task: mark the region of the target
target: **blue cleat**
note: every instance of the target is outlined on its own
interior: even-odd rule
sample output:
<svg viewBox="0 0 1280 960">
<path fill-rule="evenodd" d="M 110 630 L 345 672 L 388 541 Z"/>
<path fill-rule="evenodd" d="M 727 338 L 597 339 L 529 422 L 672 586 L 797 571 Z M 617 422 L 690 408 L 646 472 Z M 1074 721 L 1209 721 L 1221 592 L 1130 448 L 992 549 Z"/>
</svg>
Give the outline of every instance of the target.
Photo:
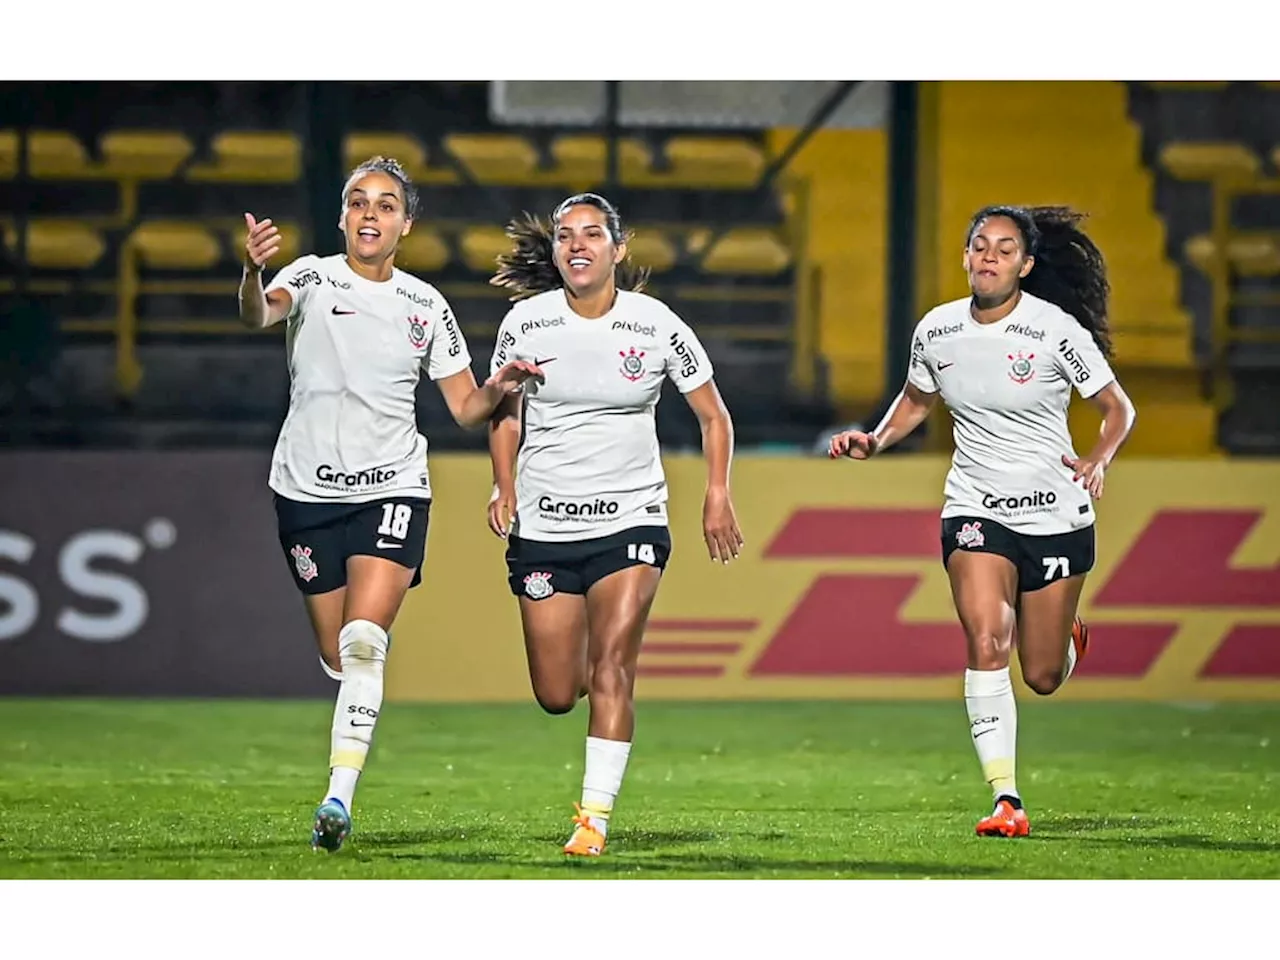
<svg viewBox="0 0 1280 960">
<path fill-rule="evenodd" d="M 351 817 L 339 799 L 328 798 L 316 810 L 311 843 L 313 851 L 322 848 L 331 853 L 338 851 L 351 830 Z"/>
</svg>

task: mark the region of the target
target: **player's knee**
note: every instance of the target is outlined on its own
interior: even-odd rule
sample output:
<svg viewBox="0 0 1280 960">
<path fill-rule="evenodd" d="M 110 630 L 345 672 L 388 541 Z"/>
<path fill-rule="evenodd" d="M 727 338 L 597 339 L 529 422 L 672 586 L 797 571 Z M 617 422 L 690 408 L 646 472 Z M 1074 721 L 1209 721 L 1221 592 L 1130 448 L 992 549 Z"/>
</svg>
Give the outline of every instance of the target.
<svg viewBox="0 0 1280 960">
<path fill-rule="evenodd" d="M 569 713 L 574 707 L 578 698 L 569 690 L 561 690 L 553 691 L 534 688 L 534 692 L 537 703 L 545 712 L 551 715 L 561 715 Z"/>
<path fill-rule="evenodd" d="M 1001 669 L 1008 664 L 1011 648 L 1011 636 L 1004 631 L 990 630 L 977 630 L 970 635 L 970 646 L 973 660 L 972 667 L 979 670 L 992 670 Z"/>
<path fill-rule="evenodd" d="M 612 697 L 629 696 L 633 686 L 634 672 L 619 658 L 605 657 L 593 663 L 590 671 L 589 688 L 588 692 L 591 697 Z"/>
<path fill-rule="evenodd" d="M 1027 686 L 1035 693 L 1046 696 L 1052 694 L 1061 686 L 1063 679 L 1062 669 L 1030 668 L 1023 667 L 1023 678 Z"/>
<path fill-rule="evenodd" d="M 340 669 L 350 665 L 380 665 L 385 662 L 388 645 L 388 635 L 379 625 L 368 620 L 356 619 L 345 624 L 339 634 L 339 649 Z"/>
</svg>

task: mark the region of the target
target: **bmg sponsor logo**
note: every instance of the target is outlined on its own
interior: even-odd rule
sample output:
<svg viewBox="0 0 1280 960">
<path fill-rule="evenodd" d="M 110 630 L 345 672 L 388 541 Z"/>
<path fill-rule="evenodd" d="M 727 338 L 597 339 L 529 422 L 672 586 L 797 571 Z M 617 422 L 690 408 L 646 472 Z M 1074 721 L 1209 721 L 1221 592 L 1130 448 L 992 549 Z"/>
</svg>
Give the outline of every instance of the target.
<svg viewBox="0 0 1280 960">
<path fill-rule="evenodd" d="M 54 550 L 46 551 L 33 538 L 15 530 L 0 529 L 0 560 L 26 569 L 42 555 L 56 555 L 57 581 L 67 594 L 59 597 L 41 596 L 35 585 L 18 574 L 0 572 L 0 642 L 14 640 L 29 632 L 39 621 L 46 604 L 54 607 L 53 619 L 58 631 L 69 638 L 96 643 L 121 642 L 136 633 L 146 621 L 151 607 L 147 592 L 136 578 L 118 570 L 102 569 L 101 564 L 132 567 L 139 563 L 147 552 L 168 550 L 178 539 L 175 525 L 166 518 L 154 518 L 146 524 L 140 537 L 125 530 L 93 528 L 73 534 Z M 89 601 L 89 609 L 83 609 L 83 601 Z"/>
<path fill-rule="evenodd" d="M 521 334 L 525 335 L 534 330 L 551 328 L 565 325 L 565 321 L 563 317 L 554 317 L 535 320 L 529 320 L 522 322 L 520 330 Z"/>
<path fill-rule="evenodd" d="M 1072 372 L 1074 381 L 1078 384 L 1082 384 L 1090 378 L 1091 370 L 1067 338 L 1063 338 L 1058 345 L 1059 352 L 1062 356 L 1064 361 Z"/>
<path fill-rule="evenodd" d="M 459 355 L 462 349 L 461 338 L 456 321 L 450 309 L 446 308 L 443 312 L 443 320 L 449 343 L 447 352 L 449 356 L 454 357 Z"/>
<path fill-rule="evenodd" d="M 365 487 L 377 487 L 387 484 L 396 477 L 395 469 L 380 467 L 352 472 L 342 471 L 328 464 L 322 464 L 317 468 L 315 476 L 319 485 L 333 489 L 343 489 L 348 490 Z"/>
<path fill-rule="evenodd" d="M 620 502 L 601 498 L 585 501 L 558 500 L 549 495 L 542 495 L 538 501 L 538 509 L 544 515 L 559 519 L 588 520 L 611 517 L 617 515 L 620 509 Z"/>
<path fill-rule="evenodd" d="M 509 355 L 509 350 L 516 344 L 517 340 L 515 336 L 509 332 L 504 331 L 501 336 L 496 352 L 496 365 L 500 367 L 506 363 Z"/>
<path fill-rule="evenodd" d="M 323 280 L 319 272 L 313 269 L 309 269 L 299 274 L 288 282 L 296 290 L 300 290 L 310 284 L 321 285 Z"/>
<path fill-rule="evenodd" d="M 698 358 L 677 333 L 673 333 L 670 338 L 670 343 L 679 364 L 679 370 L 681 378 L 688 378 L 695 374 L 699 368 Z"/>
</svg>

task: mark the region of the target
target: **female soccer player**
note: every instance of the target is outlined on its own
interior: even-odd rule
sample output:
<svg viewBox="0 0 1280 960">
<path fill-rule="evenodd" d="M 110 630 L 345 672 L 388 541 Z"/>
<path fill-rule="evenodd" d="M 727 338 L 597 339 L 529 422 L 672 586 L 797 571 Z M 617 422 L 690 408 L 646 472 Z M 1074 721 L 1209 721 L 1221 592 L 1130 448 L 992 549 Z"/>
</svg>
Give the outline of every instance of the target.
<svg viewBox="0 0 1280 960">
<path fill-rule="evenodd" d="M 672 379 L 700 421 L 708 474 L 702 528 L 711 560 L 728 563 L 744 545 L 728 492 L 733 435 L 731 419 L 714 382 L 711 364 L 694 332 L 662 302 L 639 292 L 645 276 L 626 261 L 628 236 L 614 207 L 598 194 L 578 194 L 561 202 L 548 227 L 532 216 L 509 226 L 515 250 L 501 258 L 493 283 L 512 291 L 517 302 L 500 325 L 491 366 L 496 371 L 515 357 L 537 365 L 543 378 L 525 385 L 524 398 L 506 397 L 492 417 L 489 438 L 495 485 L 488 513 L 490 529 L 506 540 L 510 590 L 518 596 L 533 693 L 547 713 L 566 714 L 586 694 L 590 709 L 582 797 L 565 853 L 597 857 L 604 849 L 609 819 L 628 761 L 634 727 L 633 691 L 639 652 L 647 618 L 671 550 L 666 507 L 667 491 L 653 416 L 664 378 Z"/>
<path fill-rule="evenodd" d="M 354 170 L 343 188 L 339 229 L 345 234 L 345 253 L 328 257 L 304 256 L 283 268 L 264 292 L 262 268 L 279 249 L 278 228 L 245 214 L 248 231 L 239 301 L 242 321 L 257 329 L 287 320 L 286 349 L 291 381 L 290 405 L 275 447 L 270 473 L 281 547 L 305 602 L 325 671 L 340 683 L 332 727 L 329 788 L 315 815 L 311 846 L 336 852 L 350 831 L 352 798 L 368 752 L 383 697 L 383 671 L 391 626 L 408 589 L 420 583 L 431 495 L 427 465 L 427 441 L 415 428 L 415 390 L 422 370 L 437 383 L 457 423 L 474 428 L 485 423 L 501 399 L 538 371 L 520 360 L 497 368 L 483 386 L 476 385 L 467 344 L 447 302 L 434 287 L 394 267 L 397 244 L 412 228 L 418 201 L 417 190 L 396 161 L 375 156 Z"/>
<path fill-rule="evenodd" d="M 1082 587 L 1095 558 L 1094 501 L 1102 496 L 1105 472 L 1131 430 L 1136 411 L 1108 364 L 1111 346 L 1107 322 L 1108 283 L 1101 252 L 1079 227 L 1082 216 L 1066 208 L 997 206 L 981 209 L 971 220 L 964 255 L 972 296 L 934 307 L 916 327 L 907 382 L 895 403 L 872 434 L 849 430 L 831 438 L 829 455 L 865 461 L 911 433 L 927 416 L 939 393 L 953 416 L 955 449 L 941 514 L 942 556 L 968 647 L 965 695 L 972 739 L 995 800 L 995 811 L 976 825 L 979 836 L 1027 836 L 1030 826 L 1015 783 L 1016 707 L 1009 674 L 1010 651 L 1016 635 L 1023 679 L 1037 694 L 1051 694 L 1066 680 L 1088 647 L 1088 628 L 1076 615 Z M 1073 449 L 1066 416 L 1072 388 L 1099 407 L 1105 421 L 1094 448 L 1082 458 Z"/>
</svg>

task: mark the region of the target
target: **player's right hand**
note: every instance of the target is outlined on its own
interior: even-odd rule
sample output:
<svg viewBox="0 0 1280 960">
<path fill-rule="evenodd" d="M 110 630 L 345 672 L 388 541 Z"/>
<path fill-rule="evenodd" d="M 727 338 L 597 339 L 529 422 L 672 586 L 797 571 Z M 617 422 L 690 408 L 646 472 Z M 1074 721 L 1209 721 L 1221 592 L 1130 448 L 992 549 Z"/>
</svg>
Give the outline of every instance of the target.
<svg viewBox="0 0 1280 960">
<path fill-rule="evenodd" d="M 509 535 L 513 521 L 516 515 L 516 497 L 513 489 L 505 489 L 495 486 L 488 507 L 488 521 L 490 529 L 499 537 L 506 539 Z"/>
<path fill-rule="evenodd" d="M 278 229 L 269 218 L 258 223 L 250 213 L 244 213 L 248 233 L 246 238 L 244 263 L 246 268 L 259 272 L 270 258 L 279 251 L 281 242 Z"/>
<path fill-rule="evenodd" d="M 858 431 L 845 431 L 832 436 L 829 446 L 829 456 L 834 459 L 846 457 L 856 460 L 868 460 L 878 451 L 879 443 L 874 435 Z"/>
</svg>

